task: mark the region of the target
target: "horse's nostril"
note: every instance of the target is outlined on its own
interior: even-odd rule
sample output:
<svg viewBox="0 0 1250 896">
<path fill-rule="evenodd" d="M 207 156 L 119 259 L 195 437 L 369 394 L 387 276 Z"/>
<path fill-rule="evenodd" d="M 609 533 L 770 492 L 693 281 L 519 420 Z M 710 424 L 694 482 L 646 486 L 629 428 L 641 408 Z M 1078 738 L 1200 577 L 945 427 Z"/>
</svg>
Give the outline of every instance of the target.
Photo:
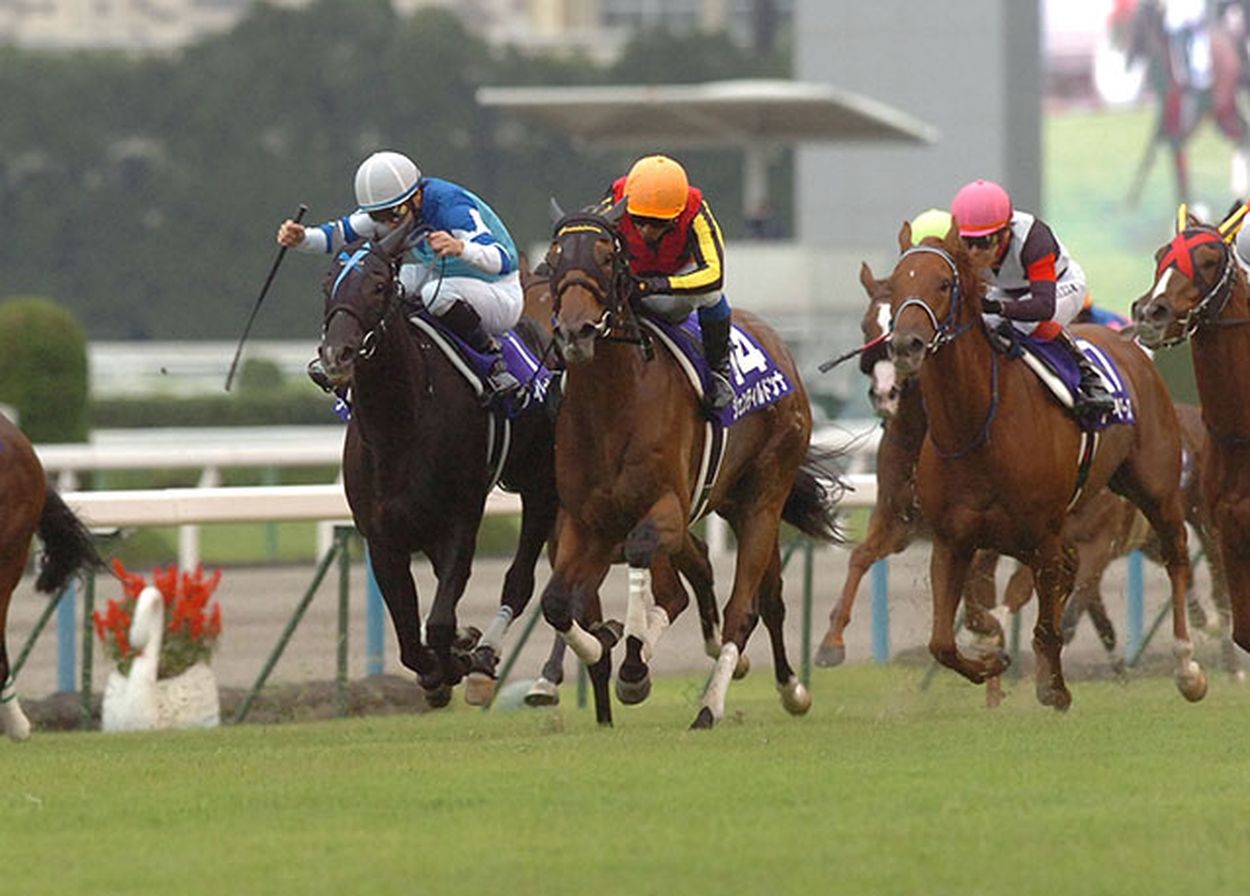
<svg viewBox="0 0 1250 896">
<path fill-rule="evenodd" d="M 1163 321 L 1169 316 L 1169 312 L 1167 308 L 1160 304 L 1153 304 L 1148 310 L 1147 317 L 1153 322 L 1157 323 Z"/>
</svg>

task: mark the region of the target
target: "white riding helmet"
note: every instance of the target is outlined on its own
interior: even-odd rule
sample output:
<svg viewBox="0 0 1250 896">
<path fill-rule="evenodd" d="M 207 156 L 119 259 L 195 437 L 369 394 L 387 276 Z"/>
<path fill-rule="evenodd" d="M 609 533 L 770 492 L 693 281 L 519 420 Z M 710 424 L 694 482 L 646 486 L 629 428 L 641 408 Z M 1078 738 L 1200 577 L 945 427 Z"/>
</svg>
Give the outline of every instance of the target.
<svg viewBox="0 0 1250 896">
<path fill-rule="evenodd" d="M 410 198 L 416 191 L 421 175 L 420 170 L 412 160 L 403 154 L 391 151 L 380 151 L 370 156 L 361 163 L 355 175 L 355 193 L 359 208 L 364 211 L 375 211 L 392 207 Z"/>
</svg>

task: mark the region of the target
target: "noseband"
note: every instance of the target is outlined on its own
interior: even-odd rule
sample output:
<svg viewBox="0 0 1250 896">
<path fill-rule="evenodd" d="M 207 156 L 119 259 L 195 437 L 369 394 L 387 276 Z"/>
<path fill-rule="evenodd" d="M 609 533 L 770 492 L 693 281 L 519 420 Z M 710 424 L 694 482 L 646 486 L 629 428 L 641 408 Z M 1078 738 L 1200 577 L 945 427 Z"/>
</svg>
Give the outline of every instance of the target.
<svg viewBox="0 0 1250 896">
<path fill-rule="evenodd" d="M 550 263 L 551 271 L 552 316 L 559 343 L 558 321 L 565 292 L 574 287 L 580 287 L 591 293 L 604 312 L 590 326 L 597 339 L 638 344 L 649 350 L 649 339 L 631 314 L 625 314 L 622 297 L 628 294 L 632 280 L 626 249 L 618 232 L 607 220 L 598 215 L 586 212 L 565 216 L 556 224 L 553 241 L 559 249 L 558 257 Z M 574 254 L 565 250 L 564 241 L 587 233 L 596 238 L 605 238 L 611 242 L 611 263 L 607 272 L 592 261 L 569 257 Z"/>
<path fill-rule="evenodd" d="M 962 298 L 962 292 L 958 270 L 954 259 L 943 249 L 931 246 L 917 246 L 907 250 L 899 259 L 899 264 L 912 255 L 925 254 L 935 255 L 942 259 L 950 269 L 953 279 L 950 302 L 945 320 L 939 322 L 936 314 L 928 303 L 919 296 L 910 296 L 903 301 L 894 313 L 889 326 L 892 333 L 899 316 L 907 308 L 911 306 L 919 307 L 926 315 L 935 331 L 934 336 L 926 346 L 926 352 L 931 354 L 970 328 L 971 324 L 956 326 Z"/>
<path fill-rule="evenodd" d="M 1187 339 L 1203 325 L 1230 326 L 1248 323 L 1250 319 L 1220 320 L 1230 298 L 1237 265 L 1231 246 L 1216 229 L 1203 227 L 1186 230 L 1176 235 L 1157 267 L 1156 282 L 1171 268 L 1175 268 L 1192 282 L 1199 293 L 1199 301 L 1177 320 L 1182 329 L 1181 335 L 1163 344 L 1167 346 L 1175 345 Z M 1215 282 L 1204 292 L 1199 285 L 1193 255 L 1196 247 L 1213 243 L 1219 245 L 1222 253 L 1221 273 Z"/>
</svg>

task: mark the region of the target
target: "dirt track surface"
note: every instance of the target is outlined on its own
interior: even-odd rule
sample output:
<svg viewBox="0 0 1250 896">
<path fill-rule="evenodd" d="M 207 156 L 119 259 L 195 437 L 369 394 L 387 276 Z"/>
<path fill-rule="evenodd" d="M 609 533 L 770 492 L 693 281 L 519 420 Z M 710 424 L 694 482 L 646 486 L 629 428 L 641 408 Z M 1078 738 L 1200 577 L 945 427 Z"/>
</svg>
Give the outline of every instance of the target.
<svg viewBox="0 0 1250 896">
<path fill-rule="evenodd" d="M 223 718 L 227 718 L 258 676 L 298 603 L 311 584 L 314 568 L 226 568 L 215 596 L 223 606 L 223 636 L 212 666 L 222 689 Z M 274 721 L 333 716 L 337 612 L 337 575 L 333 568 L 319 587 L 306 614 L 272 673 L 248 721 Z M 399 665 L 389 617 L 385 623 L 383 676 L 366 677 L 364 568 L 356 563 L 351 571 L 348 673 L 352 681 L 348 708 L 351 713 L 419 711 L 425 703 L 410 673 Z M 927 545 L 920 544 L 889 560 L 890 652 L 895 660 L 926 664 L 930 613 Z M 57 641 L 54 616 L 20 674 L 16 688 L 37 727 L 63 727 L 76 725 L 79 713 L 77 694 L 57 694 Z M 693 605 L 660 641 L 652 667 L 656 675 L 710 670 Z M 827 628 L 827 618 L 844 580 L 849 552 L 846 548 L 818 547 L 813 557 L 812 651 Z M 505 560 L 479 559 L 459 611 L 460 623 L 485 627 L 496 609 L 506 566 Z M 15 659 L 45 604 L 27 577 L 18 588 L 10 608 L 7 641 L 10 657 Z M 1072 678 L 1108 674 L 1108 663 L 1091 626 L 1083 621 L 1074 642 L 1064 651 L 1065 667 Z M 786 571 L 787 643 L 793 668 L 800 669 L 803 596 L 802 556 L 796 552 Z M 871 584 L 865 579 L 847 637 L 847 663 L 872 661 Z M 553 641 L 549 628 L 541 620 L 522 652 L 510 679 L 536 677 Z M 1114 563 L 1104 580 L 1103 596 L 1120 632 L 1125 618 L 1126 563 Z M 1146 626 L 1152 621 L 1166 599 L 1167 580 L 1160 568 L 1145 566 Z M 607 614 L 623 619 L 627 588 L 624 568 L 615 568 L 604 585 L 604 603 Z M 1146 654 L 1148 669 L 1166 673 L 1170 662 L 1170 625 L 1166 623 Z M 756 674 L 771 674 L 771 656 L 762 623 L 746 649 Z M 427 564 L 419 559 L 413 563 L 424 615 L 433 592 L 433 579 Z M 1035 609 L 1032 603 L 1022 611 L 1022 668 L 1032 669 L 1030 641 Z M 1210 674 L 1219 675 L 1216 642 L 1198 635 L 1199 657 Z M 718 598 L 723 605 L 732 578 L 732 558 L 715 562 Z M 96 649 L 93 665 L 93 689 L 99 698 L 111 663 Z M 103 575 L 96 582 L 96 607 L 120 595 L 120 585 Z M 1209 608 L 1207 570 L 1198 568 L 1198 592 Z M 512 650 L 524 626 L 515 622 L 504 647 Z M 548 575 L 545 565 L 541 568 L 532 611 Z M 818 701 L 821 683 L 837 672 L 821 672 L 812 691 Z M 1000 587 L 1006 582 L 1010 561 L 1004 561 L 997 576 Z M 566 661 L 566 675 L 574 674 L 571 653 Z M 81 632 L 75 635 L 75 650 L 81 652 Z M 81 620 L 81 599 L 75 615 Z"/>
</svg>

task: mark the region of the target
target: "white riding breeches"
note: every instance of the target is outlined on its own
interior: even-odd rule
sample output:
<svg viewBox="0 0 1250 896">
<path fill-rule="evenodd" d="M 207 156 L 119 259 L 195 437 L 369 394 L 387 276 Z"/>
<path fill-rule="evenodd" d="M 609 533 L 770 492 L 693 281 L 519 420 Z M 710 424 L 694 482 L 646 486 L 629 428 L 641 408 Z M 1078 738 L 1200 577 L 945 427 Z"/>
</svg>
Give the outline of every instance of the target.
<svg viewBox="0 0 1250 896">
<path fill-rule="evenodd" d="M 434 316 L 441 316 L 456 300 L 463 300 L 473 307 L 481 319 L 483 327 L 490 335 L 499 335 L 516 325 L 522 315 L 524 300 L 518 271 L 514 271 L 492 282 L 470 277 L 428 277 L 418 285 L 417 278 L 420 270 L 415 266 L 404 265 L 401 269 L 399 278 L 407 295 L 419 294 L 424 305 Z"/>
</svg>

